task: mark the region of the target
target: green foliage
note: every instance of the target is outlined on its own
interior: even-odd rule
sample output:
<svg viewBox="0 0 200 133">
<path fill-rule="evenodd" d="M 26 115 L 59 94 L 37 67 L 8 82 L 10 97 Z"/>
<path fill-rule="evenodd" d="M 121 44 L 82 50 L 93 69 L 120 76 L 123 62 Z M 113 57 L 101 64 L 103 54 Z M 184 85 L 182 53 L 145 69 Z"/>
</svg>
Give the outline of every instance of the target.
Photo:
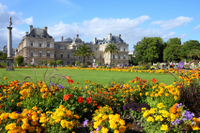
<svg viewBox="0 0 200 133">
<path fill-rule="evenodd" d="M 200 58 L 200 50 L 198 49 L 191 49 L 188 53 L 187 57 L 194 59 L 196 59 Z"/>
<path fill-rule="evenodd" d="M 18 57 L 14 60 L 18 63 L 16 64 L 20 64 L 19 65 L 23 64 L 24 60 L 24 57 L 19 55 L 20 56 L 16 56 Z"/>
<path fill-rule="evenodd" d="M 180 61 L 181 59 L 181 46 L 182 48 L 181 44 L 181 40 L 178 38 L 171 38 L 167 41 L 166 45 L 167 43 L 167 47 L 164 49 L 163 56 L 163 60 L 166 61 L 174 60 L 175 61 Z"/>
<path fill-rule="evenodd" d="M 116 45 L 117 44 L 111 43 L 107 44 L 107 45 L 105 49 L 104 53 L 110 53 L 111 59 L 110 57 L 111 61 L 110 62 L 112 63 L 113 54 L 118 53 L 118 49 Z M 111 65 L 111 64 L 110 63 L 110 65 Z"/>
<path fill-rule="evenodd" d="M 134 47 L 134 51 L 135 57 L 140 58 L 138 59 L 142 59 L 143 62 L 155 62 L 159 61 L 162 62 L 163 60 L 163 51 L 166 45 L 162 39 L 163 38 L 157 37 L 144 37 L 142 40 L 137 43 Z"/>
<path fill-rule="evenodd" d="M 101 63 L 102 62 L 97 62 L 96 65 L 97 63 L 100 67 Z"/>
<path fill-rule="evenodd" d="M 195 49 L 200 50 L 200 45 L 199 41 L 195 40 L 191 40 L 184 42 L 184 43 L 181 48 L 181 54 L 182 58 L 183 58 L 187 59 L 188 57 L 189 51 L 192 51 L 190 50 Z"/>
<path fill-rule="evenodd" d="M 80 61 L 76 61 L 75 64 L 75 65 L 79 66 L 80 65 Z"/>
<path fill-rule="evenodd" d="M 62 60 L 57 60 L 56 63 L 58 65 L 62 65 Z"/>
<path fill-rule="evenodd" d="M 84 65 L 85 63 L 85 58 L 88 57 L 93 56 L 94 58 L 94 52 L 90 50 L 92 49 L 88 46 L 84 44 L 79 46 L 78 47 L 76 51 L 75 50 L 74 56 L 77 56 L 82 57 L 83 63 Z"/>
<path fill-rule="evenodd" d="M 51 66 L 55 64 L 55 62 L 53 61 L 49 61 L 49 65 Z"/>
<path fill-rule="evenodd" d="M 6 60 L 7 56 L 8 55 L 4 53 L 3 55 L 2 51 L 0 55 L 0 60 Z"/>
</svg>

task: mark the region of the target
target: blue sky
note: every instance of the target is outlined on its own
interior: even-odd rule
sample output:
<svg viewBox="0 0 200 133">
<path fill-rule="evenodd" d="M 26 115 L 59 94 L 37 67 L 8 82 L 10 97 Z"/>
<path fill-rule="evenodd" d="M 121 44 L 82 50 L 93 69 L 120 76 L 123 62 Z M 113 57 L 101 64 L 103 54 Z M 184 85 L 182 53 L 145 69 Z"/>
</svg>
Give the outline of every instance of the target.
<svg viewBox="0 0 200 133">
<path fill-rule="evenodd" d="M 165 1 L 153 0 L 103 0 L 99 1 L 93 0 L 24 0 L 0 0 L 0 50 L 5 45 L 7 45 L 7 27 L 9 24 L 9 16 L 12 16 L 13 26 L 13 48 L 16 48 L 22 39 L 26 31 L 29 31 L 29 25 L 33 25 L 34 28 L 41 28 L 48 27 L 48 32 L 56 41 L 60 41 L 62 36 L 65 38 L 70 37 L 72 38 L 76 36 L 78 30 L 79 32 L 79 37 L 86 42 L 92 41 L 95 36 L 100 39 L 107 38 L 108 34 L 111 33 L 115 35 L 121 34 L 122 39 L 129 44 L 129 51 L 133 50 L 133 46 L 144 37 L 162 37 L 165 42 L 170 38 L 176 37 L 181 38 L 182 43 L 189 40 L 196 40 L 200 41 L 200 8 L 199 10 L 200 0 L 169 0 Z"/>
</svg>

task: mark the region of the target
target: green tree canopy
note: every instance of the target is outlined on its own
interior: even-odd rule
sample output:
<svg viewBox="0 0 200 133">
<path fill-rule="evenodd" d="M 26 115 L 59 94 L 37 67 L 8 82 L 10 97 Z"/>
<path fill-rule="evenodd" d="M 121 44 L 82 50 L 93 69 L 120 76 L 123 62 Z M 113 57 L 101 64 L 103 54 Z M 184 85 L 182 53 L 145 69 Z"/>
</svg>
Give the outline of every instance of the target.
<svg viewBox="0 0 200 133">
<path fill-rule="evenodd" d="M 117 44 L 111 43 L 107 44 L 107 45 L 105 49 L 104 53 L 108 53 L 109 52 L 111 56 L 111 63 L 110 66 L 112 63 L 113 54 L 118 53 L 118 49 L 116 45 Z"/>
<path fill-rule="evenodd" d="M 193 49 L 189 51 L 187 57 L 191 58 L 196 59 L 200 58 L 200 50 L 198 49 Z"/>
<path fill-rule="evenodd" d="M 166 46 L 166 45 L 161 37 L 144 37 L 141 41 L 137 42 L 137 43 L 134 47 L 134 54 L 137 59 L 142 59 L 139 61 L 148 62 L 162 62 L 163 60 L 163 53 L 164 49 Z"/>
<path fill-rule="evenodd" d="M 164 50 L 163 55 L 163 59 L 164 61 L 168 61 L 172 60 L 179 61 L 181 60 L 181 49 L 180 51 L 181 47 L 181 39 L 176 37 L 177 38 L 170 38 L 166 43 L 167 46 L 166 47 Z"/>
<path fill-rule="evenodd" d="M 18 65 L 19 65 L 23 64 L 24 60 L 24 57 L 19 55 L 20 56 L 17 56 L 15 60 Z"/>
<path fill-rule="evenodd" d="M 57 60 L 56 63 L 58 65 L 62 65 L 62 60 Z"/>
<path fill-rule="evenodd" d="M 171 45 L 166 45 L 168 46 L 164 49 L 163 56 L 164 54 L 163 59 L 164 61 L 168 61 L 172 60 L 179 61 L 181 60 L 181 49 L 180 51 L 181 45 L 177 44 L 169 44 Z"/>
<path fill-rule="evenodd" d="M 93 56 L 94 58 L 94 53 L 92 52 L 90 47 L 84 44 L 79 46 L 78 47 L 76 51 L 75 49 L 75 52 L 73 56 L 75 56 L 82 57 L 83 63 L 84 65 L 85 63 L 85 58 L 88 57 Z"/>
<path fill-rule="evenodd" d="M 200 50 L 200 45 L 199 41 L 195 40 L 188 40 L 190 41 L 186 41 L 185 44 L 184 42 L 181 48 L 181 56 L 186 59 L 188 58 L 189 51 L 193 50 L 191 49 L 196 49 Z"/>
</svg>

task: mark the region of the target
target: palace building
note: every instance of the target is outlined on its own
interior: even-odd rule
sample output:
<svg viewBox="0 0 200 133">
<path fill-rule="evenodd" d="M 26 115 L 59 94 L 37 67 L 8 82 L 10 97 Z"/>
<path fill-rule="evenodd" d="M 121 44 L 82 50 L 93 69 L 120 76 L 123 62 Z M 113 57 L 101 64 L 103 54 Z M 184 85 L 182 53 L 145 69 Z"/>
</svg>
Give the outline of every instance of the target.
<svg viewBox="0 0 200 133">
<path fill-rule="evenodd" d="M 63 35 L 61 38 L 61 41 L 55 41 L 53 37 L 48 34 L 47 27 L 44 27 L 44 29 L 38 28 L 33 28 L 32 24 L 29 27 L 29 32 L 26 32 L 26 34 L 22 39 L 22 40 L 17 47 L 16 53 L 15 54 L 15 58 L 19 55 L 23 56 L 25 59 L 24 63 L 39 65 L 40 61 L 52 61 L 61 60 L 63 61 L 63 65 L 68 65 L 73 64 L 77 61 L 83 62 L 81 57 L 74 57 L 73 55 L 78 46 L 85 44 L 89 46 L 94 53 L 95 57 L 88 57 L 86 58 L 86 62 L 89 63 L 93 63 L 93 59 L 95 58 L 96 63 L 97 62 L 101 62 L 101 64 L 111 64 L 111 58 L 112 58 L 112 65 L 116 62 L 120 64 L 128 65 L 128 52 L 129 54 L 128 45 L 122 39 L 120 33 L 118 36 L 114 36 L 110 33 L 106 39 L 105 38 L 101 39 L 94 38 L 93 42 L 84 42 L 79 36 L 79 34 L 76 35 L 76 37 L 63 39 Z M 104 51 L 108 43 L 114 43 L 117 45 L 118 49 L 119 52 L 111 57 L 110 58 L 110 53 L 104 53 Z"/>
</svg>

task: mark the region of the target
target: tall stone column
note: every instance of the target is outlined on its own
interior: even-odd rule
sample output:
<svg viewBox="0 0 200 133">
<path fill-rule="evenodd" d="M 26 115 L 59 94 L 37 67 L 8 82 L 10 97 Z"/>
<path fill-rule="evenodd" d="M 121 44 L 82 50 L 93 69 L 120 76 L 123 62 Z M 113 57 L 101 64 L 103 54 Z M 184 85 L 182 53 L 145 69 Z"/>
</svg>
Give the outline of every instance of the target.
<svg viewBox="0 0 200 133">
<path fill-rule="evenodd" d="M 9 23 L 10 21 L 10 23 L 8 27 L 7 26 L 8 31 L 8 35 L 7 46 L 7 58 L 6 61 L 7 59 L 7 64 L 6 71 L 14 71 L 13 64 L 14 58 L 13 60 L 12 53 L 12 29 L 11 24 L 12 26 L 11 16 L 10 19 Z"/>
</svg>

